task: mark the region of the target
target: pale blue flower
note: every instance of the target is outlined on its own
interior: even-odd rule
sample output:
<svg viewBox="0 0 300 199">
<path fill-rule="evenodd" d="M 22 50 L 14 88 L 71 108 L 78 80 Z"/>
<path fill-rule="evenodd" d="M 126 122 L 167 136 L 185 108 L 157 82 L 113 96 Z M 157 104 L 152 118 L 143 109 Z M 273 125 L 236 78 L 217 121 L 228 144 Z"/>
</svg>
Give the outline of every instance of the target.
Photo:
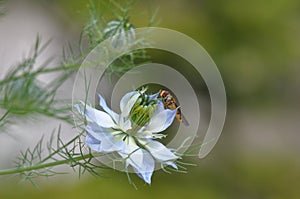
<svg viewBox="0 0 300 199">
<path fill-rule="evenodd" d="M 140 92 L 135 91 L 125 94 L 120 102 L 121 115 L 116 113 L 108 107 L 103 97 L 99 94 L 100 100 L 100 105 L 104 111 L 97 110 L 87 105 L 84 107 L 76 106 L 79 112 L 86 117 L 88 124 L 85 128 L 87 132 L 86 143 L 92 150 L 103 153 L 117 152 L 126 162 L 126 167 L 131 166 L 140 178 L 149 184 L 151 183 L 151 177 L 153 173 L 156 161 L 164 165 L 169 165 L 177 169 L 175 162 L 179 157 L 155 139 L 164 137 L 164 134 L 158 134 L 169 127 L 173 121 L 176 114 L 176 110 L 165 109 L 161 101 L 157 98 L 158 94 L 150 95 L 144 95 L 145 90 Z M 142 100 L 146 98 L 145 102 Z M 142 126 L 138 124 L 144 124 Z"/>
</svg>

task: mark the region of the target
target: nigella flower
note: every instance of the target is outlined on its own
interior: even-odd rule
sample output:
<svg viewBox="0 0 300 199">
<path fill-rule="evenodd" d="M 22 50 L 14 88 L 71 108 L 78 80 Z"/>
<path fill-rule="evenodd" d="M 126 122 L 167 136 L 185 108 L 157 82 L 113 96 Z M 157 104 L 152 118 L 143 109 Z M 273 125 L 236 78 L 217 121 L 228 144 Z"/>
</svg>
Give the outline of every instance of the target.
<svg viewBox="0 0 300 199">
<path fill-rule="evenodd" d="M 158 134 L 169 127 L 173 121 L 176 114 L 176 110 L 165 109 L 161 101 L 157 98 L 159 94 L 149 95 L 145 94 L 146 89 L 143 90 L 130 92 L 124 95 L 120 102 L 121 115 L 116 113 L 108 107 L 103 97 L 100 95 L 100 105 L 104 111 L 98 110 L 86 105 L 85 109 L 77 105 L 76 107 L 81 114 L 85 116 L 88 123 L 85 128 L 87 132 L 86 143 L 92 150 L 103 153 L 117 152 L 121 158 L 125 159 L 126 167 L 131 166 L 136 174 L 150 185 L 151 181 L 151 177 L 153 173 L 156 162 L 166 165 L 172 166 L 173 168 L 177 169 L 175 162 L 179 157 L 161 143 L 155 140 L 156 139 L 164 137 L 164 134 Z"/>
</svg>

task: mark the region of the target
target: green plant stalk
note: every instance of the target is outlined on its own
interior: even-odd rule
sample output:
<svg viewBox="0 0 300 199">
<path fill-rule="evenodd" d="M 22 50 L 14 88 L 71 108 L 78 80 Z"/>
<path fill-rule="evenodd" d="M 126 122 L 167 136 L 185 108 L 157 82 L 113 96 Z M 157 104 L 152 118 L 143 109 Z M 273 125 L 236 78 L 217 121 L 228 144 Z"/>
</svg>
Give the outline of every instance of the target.
<svg viewBox="0 0 300 199">
<path fill-rule="evenodd" d="M 87 154 L 82 156 L 82 155 L 72 158 L 69 159 L 52 162 L 41 164 L 34 165 L 26 167 L 17 168 L 2 170 L 0 170 L 0 175 L 5 175 L 16 174 L 25 172 L 30 171 L 37 170 L 41 169 L 46 168 L 57 166 L 70 163 L 71 162 L 78 161 L 91 158 L 95 156 L 92 154 Z"/>
<path fill-rule="evenodd" d="M 10 111 L 8 110 L 7 110 L 4 115 L 0 118 L 0 122 L 5 119 L 8 115 Z"/>
</svg>

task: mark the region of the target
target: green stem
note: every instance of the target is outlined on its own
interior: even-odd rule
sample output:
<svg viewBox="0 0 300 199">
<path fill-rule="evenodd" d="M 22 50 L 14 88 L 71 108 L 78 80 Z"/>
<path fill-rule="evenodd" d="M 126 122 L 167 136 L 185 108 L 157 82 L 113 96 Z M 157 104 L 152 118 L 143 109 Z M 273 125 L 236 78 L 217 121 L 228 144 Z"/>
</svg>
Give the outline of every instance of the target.
<svg viewBox="0 0 300 199">
<path fill-rule="evenodd" d="M 57 166 L 70 163 L 71 162 L 78 161 L 94 157 L 94 155 L 92 154 L 86 154 L 88 155 L 79 156 L 69 159 L 52 162 L 41 164 L 34 165 L 26 167 L 14 168 L 12 169 L 0 170 L 0 175 L 5 175 L 21 173 L 28 171 L 38 170 L 40 169 Z"/>
<path fill-rule="evenodd" d="M 8 115 L 10 111 L 8 110 L 7 110 L 4 115 L 0 118 L 0 122 L 5 119 L 6 116 L 7 118 L 7 114 Z"/>
</svg>

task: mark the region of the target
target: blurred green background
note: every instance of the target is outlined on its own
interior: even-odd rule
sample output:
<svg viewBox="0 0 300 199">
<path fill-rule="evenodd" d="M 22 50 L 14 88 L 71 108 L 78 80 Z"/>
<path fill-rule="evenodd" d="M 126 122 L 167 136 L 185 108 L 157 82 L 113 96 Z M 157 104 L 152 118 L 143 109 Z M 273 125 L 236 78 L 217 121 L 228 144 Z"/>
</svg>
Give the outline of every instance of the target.
<svg viewBox="0 0 300 199">
<path fill-rule="evenodd" d="M 140 0 L 131 13 L 131 22 L 139 28 L 147 25 L 150 13 L 159 7 L 159 11 L 157 17 L 160 21 L 159 26 L 180 31 L 196 40 L 207 50 L 218 66 L 225 84 L 228 100 L 228 110 L 227 119 L 224 130 L 218 143 L 212 152 L 204 159 L 190 159 L 198 167 L 190 167 L 187 174 L 174 173 L 170 175 L 160 171 L 154 174 L 152 185 L 147 186 L 137 178 L 133 177 L 138 187 L 137 191 L 128 183 L 126 175 L 117 172 L 107 171 L 104 178 L 97 179 L 86 177 L 80 180 L 74 178 L 75 183 L 61 179 L 44 180 L 40 182 L 41 189 L 37 190 L 30 185 L 9 184 L 1 183 L 0 198 L 120 198 L 175 198 L 240 199 L 281 199 L 285 198 L 296 199 L 300 198 L 300 175 L 299 146 L 300 136 L 299 131 L 300 107 L 299 103 L 300 95 L 300 37 L 300 0 L 294 0 L 253 1 L 233 0 L 174 0 L 152 1 Z M 73 34 L 78 35 L 85 21 L 87 0 L 68 0 L 38 1 L 25 1 L 31 4 L 38 4 L 40 8 L 48 10 L 54 18 Z"/>
</svg>

